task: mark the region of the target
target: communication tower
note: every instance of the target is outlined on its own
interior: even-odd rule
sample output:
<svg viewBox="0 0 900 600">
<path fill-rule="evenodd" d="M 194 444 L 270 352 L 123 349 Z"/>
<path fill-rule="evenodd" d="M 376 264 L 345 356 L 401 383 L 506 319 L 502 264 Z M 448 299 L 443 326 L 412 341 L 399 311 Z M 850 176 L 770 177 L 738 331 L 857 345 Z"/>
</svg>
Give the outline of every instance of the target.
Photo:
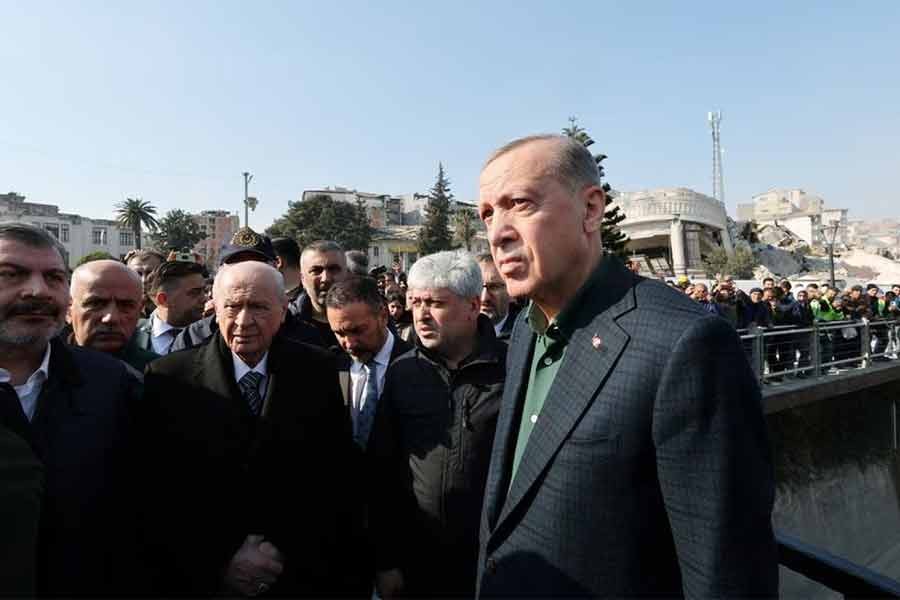
<svg viewBox="0 0 900 600">
<path fill-rule="evenodd" d="M 723 182 L 722 161 L 722 154 L 720 140 L 720 124 L 722 119 L 722 115 L 721 111 L 708 112 L 708 121 L 711 127 L 713 144 L 713 197 L 724 203 L 725 199 Z"/>
</svg>

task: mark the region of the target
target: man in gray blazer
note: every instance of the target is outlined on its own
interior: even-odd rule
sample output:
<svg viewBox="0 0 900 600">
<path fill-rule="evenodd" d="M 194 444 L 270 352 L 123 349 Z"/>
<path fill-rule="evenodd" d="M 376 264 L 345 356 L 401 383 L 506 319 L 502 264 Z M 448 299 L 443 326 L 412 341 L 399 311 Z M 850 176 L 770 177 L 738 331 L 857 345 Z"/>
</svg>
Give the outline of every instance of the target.
<svg viewBox="0 0 900 600">
<path fill-rule="evenodd" d="M 494 444 L 481 525 L 478 588 L 479 596 L 749 596 L 778 594 L 777 556 L 771 520 L 774 491 L 771 453 L 758 388 L 734 332 L 725 319 L 706 313 L 685 296 L 628 271 L 617 258 L 603 255 L 600 235 L 606 200 L 595 160 L 580 143 L 562 136 L 535 136 L 514 141 L 492 154 L 481 173 L 479 210 L 496 263 L 513 296 L 528 296 L 532 302 L 518 317 L 510 340 L 506 385 Z"/>
</svg>

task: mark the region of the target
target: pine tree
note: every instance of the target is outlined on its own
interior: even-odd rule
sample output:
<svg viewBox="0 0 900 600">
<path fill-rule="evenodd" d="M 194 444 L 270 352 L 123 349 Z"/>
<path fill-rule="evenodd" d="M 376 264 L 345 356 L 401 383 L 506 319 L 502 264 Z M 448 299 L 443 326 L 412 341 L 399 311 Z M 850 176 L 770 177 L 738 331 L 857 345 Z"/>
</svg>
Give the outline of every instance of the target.
<svg viewBox="0 0 900 600">
<path fill-rule="evenodd" d="M 612 206 L 605 211 L 601 229 L 601 236 L 603 249 L 607 253 L 616 255 L 624 258 L 627 253 L 625 248 L 629 238 L 618 228 L 618 224 L 626 218 L 625 214 L 621 212 L 619 206 Z M 562 130 L 563 134 L 580 142 L 587 148 L 595 143 L 586 131 L 577 124 L 577 118 L 569 117 L 570 126 Z M 606 175 L 602 163 L 608 156 L 603 153 L 594 155 L 601 179 Z M 602 187 L 608 198 L 612 188 L 608 183 L 603 183 Z"/>
<path fill-rule="evenodd" d="M 450 183 L 445 174 L 442 163 L 439 163 L 439 169 L 436 181 L 429 193 L 425 214 L 425 222 L 420 228 L 418 236 L 418 245 L 420 254 L 425 255 L 452 249 L 452 234 L 449 226 L 450 214 L 450 207 L 453 196 L 450 190 Z"/>
</svg>

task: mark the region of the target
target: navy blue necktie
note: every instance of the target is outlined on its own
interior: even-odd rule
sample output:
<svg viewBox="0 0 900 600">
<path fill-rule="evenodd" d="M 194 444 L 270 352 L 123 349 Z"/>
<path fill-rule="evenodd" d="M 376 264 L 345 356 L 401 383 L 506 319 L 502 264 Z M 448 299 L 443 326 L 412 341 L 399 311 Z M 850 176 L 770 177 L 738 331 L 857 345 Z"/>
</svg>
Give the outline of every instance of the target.
<svg viewBox="0 0 900 600">
<path fill-rule="evenodd" d="M 254 416 L 258 416 L 262 405 L 262 399 L 259 390 L 259 386 L 263 376 L 259 373 L 254 371 L 250 371 L 243 376 L 239 382 L 239 386 L 251 412 Z"/>
</svg>

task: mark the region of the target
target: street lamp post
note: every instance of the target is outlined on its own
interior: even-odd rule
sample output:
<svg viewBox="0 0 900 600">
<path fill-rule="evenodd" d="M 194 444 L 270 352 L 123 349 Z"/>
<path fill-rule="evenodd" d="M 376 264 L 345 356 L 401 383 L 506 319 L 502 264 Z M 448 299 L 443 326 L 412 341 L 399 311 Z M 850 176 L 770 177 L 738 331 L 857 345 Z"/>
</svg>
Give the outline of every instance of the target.
<svg viewBox="0 0 900 600">
<path fill-rule="evenodd" d="M 252 179 L 253 175 L 248 172 L 243 172 L 244 182 L 244 199 L 245 217 L 244 221 L 245 227 L 249 227 L 249 211 L 250 205 L 248 193 L 248 189 L 249 183 Z"/>
<path fill-rule="evenodd" d="M 820 228 L 824 232 L 831 230 L 831 236 L 830 241 L 826 236 L 826 240 L 828 243 L 829 260 L 830 276 L 830 285 L 833 289 L 835 286 L 835 277 L 834 254 L 834 249 L 837 233 L 840 225 L 840 221 L 835 221 L 832 226 L 826 227 L 824 226 Z"/>
</svg>

